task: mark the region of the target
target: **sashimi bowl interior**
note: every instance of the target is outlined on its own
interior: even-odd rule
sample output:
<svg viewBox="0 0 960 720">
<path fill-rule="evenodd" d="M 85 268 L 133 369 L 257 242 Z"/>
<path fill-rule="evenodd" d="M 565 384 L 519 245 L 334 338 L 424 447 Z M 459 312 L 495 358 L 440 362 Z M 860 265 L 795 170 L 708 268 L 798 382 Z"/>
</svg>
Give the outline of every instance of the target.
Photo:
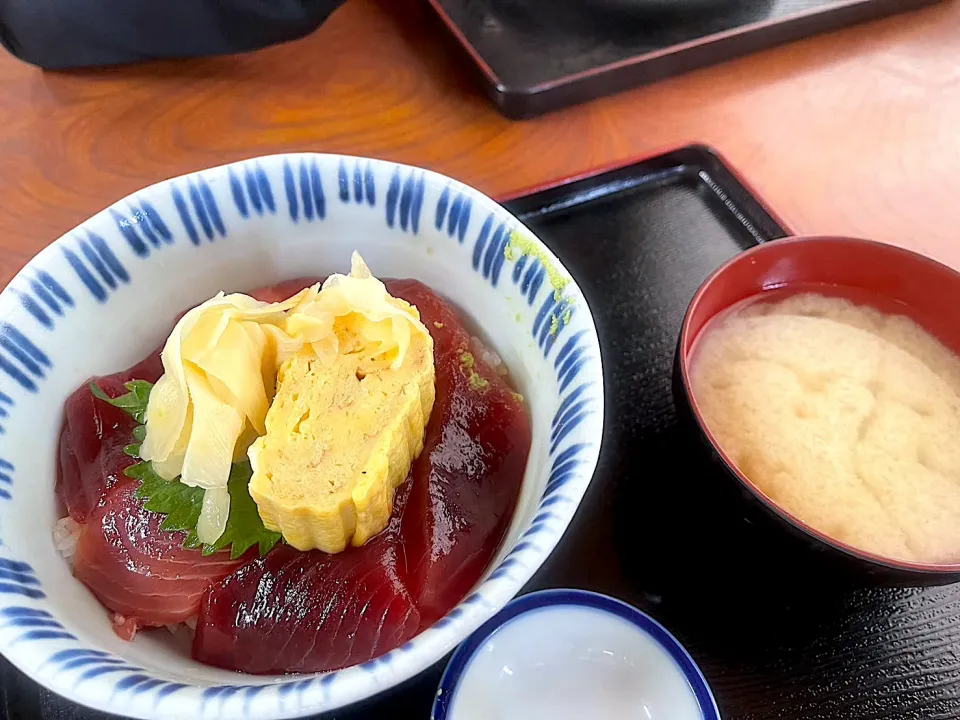
<svg viewBox="0 0 960 720">
<path fill-rule="evenodd" d="M 0 651 L 30 677 L 75 701 L 129 717 L 290 718 L 339 708 L 383 692 L 438 662 L 518 592 L 560 540 L 588 485 L 598 458 L 603 423 L 603 388 L 599 345 L 588 306 L 566 268 L 518 221 L 484 195 L 435 173 L 381 161 L 301 153 L 261 158 L 162 182 L 122 200 L 47 247 L 0 294 Z"/>
</svg>

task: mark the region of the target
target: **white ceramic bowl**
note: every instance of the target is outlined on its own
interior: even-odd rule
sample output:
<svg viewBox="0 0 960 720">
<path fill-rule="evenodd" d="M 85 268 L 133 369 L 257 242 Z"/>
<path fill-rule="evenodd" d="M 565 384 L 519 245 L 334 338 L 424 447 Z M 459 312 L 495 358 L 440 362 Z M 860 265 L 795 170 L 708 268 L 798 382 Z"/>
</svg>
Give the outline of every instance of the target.
<svg viewBox="0 0 960 720">
<path fill-rule="evenodd" d="M 580 720 L 584 718 L 633 718 L 648 720 L 720 720 L 719 711 L 707 683 L 690 655 L 662 625 L 642 612 L 614 598 L 579 590 L 549 590 L 521 596 L 481 627 L 457 650 L 444 673 L 434 704 L 431 720 Z"/>
<path fill-rule="evenodd" d="M 438 174 L 386 162 L 329 155 L 295 154 L 260 158 L 159 183 L 118 202 L 44 249 L 0 295 L 0 651 L 21 671 L 66 698 L 106 711 L 141 718 L 288 718 L 335 709 L 391 688 L 437 662 L 512 598 L 551 552 L 572 518 L 594 471 L 602 435 L 603 389 L 598 341 L 588 306 L 574 281 L 556 289 L 570 275 L 540 243 L 541 257 L 507 258 L 506 243 L 518 221 L 482 194 Z M 299 276 L 345 271 L 356 248 L 379 277 L 416 277 L 456 303 L 505 360 L 533 415 L 533 443 L 518 506 L 505 543 L 481 584 L 444 619 L 400 648 L 372 662 L 329 674 L 274 677 L 250 676 L 223 671 L 194 662 L 166 633 L 142 633 L 130 644 L 114 635 L 106 612 L 70 571 L 53 546 L 51 531 L 58 515 L 54 494 L 55 456 L 64 400 L 86 377 L 125 369 L 161 343 L 177 312 L 223 290 L 246 290 Z"/>
</svg>

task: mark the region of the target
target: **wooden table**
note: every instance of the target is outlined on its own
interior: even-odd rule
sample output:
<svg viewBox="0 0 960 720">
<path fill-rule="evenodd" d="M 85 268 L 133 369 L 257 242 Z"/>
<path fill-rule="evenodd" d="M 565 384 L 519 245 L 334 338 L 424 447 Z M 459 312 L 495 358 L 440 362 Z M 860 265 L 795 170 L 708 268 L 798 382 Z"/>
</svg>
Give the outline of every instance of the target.
<svg viewBox="0 0 960 720">
<path fill-rule="evenodd" d="M 732 161 L 797 232 L 861 235 L 906 245 L 960 268 L 960 204 L 951 181 L 960 171 L 960 2 L 948 2 L 922 11 L 800 43 L 527 122 L 513 123 L 501 118 L 485 100 L 419 0 L 350 0 L 320 32 L 302 41 L 247 56 L 154 64 L 131 68 L 49 75 L 0 56 L 0 197 L 0 278 L 6 283 L 36 251 L 106 205 L 147 184 L 182 173 L 251 156 L 289 150 L 331 151 L 376 156 L 430 167 L 500 196 L 531 185 L 692 141 L 711 143 Z M 61 704 L 17 674 L 10 674 L 0 712 L 33 717 L 40 706 L 45 717 L 75 720 L 95 715 Z M 753 702 L 750 687 L 767 676 L 747 665 L 746 679 L 712 669 L 722 696 L 739 698 L 744 718 L 770 717 L 761 692 Z M 955 608 L 951 591 L 904 592 L 893 611 L 905 606 L 922 631 L 929 618 Z M 932 678 L 933 684 L 910 692 L 940 694 L 956 667 L 935 657 L 934 669 L 911 680 L 880 674 L 891 691 Z M 420 691 L 384 702 L 391 716 L 425 712 L 438 679 L 435 673 L 419 680 Z M 784 703 L 805 710 L 803 691 L 787 688 Z M 897 631 L 889 631 L 891 658 L 901 651 Z M 936 627 L 956 637 L 953 619 Z M 871 659 L 862 677 L 873 678 Z"/>
<path fill-rule="evenodd" d="M 35 252 L 104 206 L 147 184 L 185 172 L 261 154 L 295 150 L 329 151 L 375 156 L 430 167 L 495 195 L 689 141 L 711 143 L 730 159 L 798 232 L 850 234 L 903 244 L 960 268 L 960 208 L 953 182 L 960 169 L 960 3 L 954 2 L 795 44 L 531 121 L 515 123 L 500 117 L 485 99 L 422 2 L 413 0 L 350 0 L 317 34 L 298 42 L 244 56 L 158 63 L 130 68 L 48 75 L 7 56 L 0 57 L 0 198 L 0 278 L 5 284 Z"/>
</svg>

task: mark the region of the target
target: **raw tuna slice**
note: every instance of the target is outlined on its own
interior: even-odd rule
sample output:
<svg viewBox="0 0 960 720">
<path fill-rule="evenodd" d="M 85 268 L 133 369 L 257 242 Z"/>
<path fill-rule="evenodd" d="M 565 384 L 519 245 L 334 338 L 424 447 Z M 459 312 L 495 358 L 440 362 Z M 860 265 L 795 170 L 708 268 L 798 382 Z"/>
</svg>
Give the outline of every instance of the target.
<svg viewBox="0 0 960 720">
<path fill-rule="evenodd" d="M 338 669 L 371 660 L 403 644 L 418 631 L 420 616 L 402 582 L 402 550 L 398 544 L 399 520 L 409 489 L 409 482 L 398 490 L 394 518 L 386 530 L 365 546 L 330 555 L 318 551 L 300 552 L 285 544 L 241 568 L 212 588 L 204 597 L 193 645 L 193 656 L 197 661 L 224 668 L 250 673 L 320 672 Z"/>
<path fill-rule="evenodd" d="M 80 533 L 75 559 L 75 576 L 87 585 L 105 607 L 113 613 L 118 634 L 129 640 L 139 627 L 158 626 L 183 622 L 197 614 L 202 594 L 212 585 L 250 559 L 250 555 L 232 562 L 227 551 L 205 557 L 197 550 L 182 548 L 186 533 L 161 531 L 162 516 L 143 509 L 143 503 L 133 495 L 138 482 L 124 478 L 105 499 L 104 504 L 91 512 Z"/>
<path fill-rule="evenodd" d="M 503 540 L 516 504 L 531 443 L 531 424 L 521 399 L 510 390 L 505 381 L 480 358 L 470 354 L 470 336 L 453 309 L 428 288 L 417 281 L 404 280 L 387 283 L 391 293 L 415 305 L 434 338 L 437 369 L 437 399 L 427 429 L 424 450 L 412 468 L 413 488 L 402 522 L 402 541 L 406 552 L 408 587 L 420 612 L 422 629 L 446 615 L 477 583 Z"/>
<path fill-rule="evenodd" d="M 86 382 L 68 398 L 65 407 L 65 419 L 59 443 L 59 461 L 56 492 L 72 518 L 78 522 L 84 522 L 91 511 L 99 505 L 107 493 L 124 477 L 123 470 L 135 462 L 122 451 L 131 441 L 131 435 L 135 422 L 129 414 L 93 396 Z M 112 398 L 127 393 L 124 383 L 133 379 L 141 379 L 155 382 L 163 371 L 157 351 L 141 363 L 126 371 L 92 380 Z"/>
</svg>

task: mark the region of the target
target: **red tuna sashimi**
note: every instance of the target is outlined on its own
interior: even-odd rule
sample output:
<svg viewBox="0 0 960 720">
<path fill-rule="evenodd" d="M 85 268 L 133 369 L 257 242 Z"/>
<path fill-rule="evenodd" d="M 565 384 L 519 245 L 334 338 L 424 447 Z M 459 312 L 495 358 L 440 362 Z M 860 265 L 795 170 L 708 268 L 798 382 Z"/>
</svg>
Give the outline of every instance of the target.
<svg viewBox="0 0 960 720">
<path fill-rule="evenodd" d="M 65 405 L 65 419 L 59 442 L 59 459 L 56 492 L 72 518 L 78 522 L 84 522 L 91 511 L 99 505 L 106 494 L 124 478 L 123 471 L 133 463 L 133 459 L 124 454 L 123 449 L 132 442 L 131 435 L 136 423 L 129 414 L 93 396 L 86 382 L 70 396 Z M 91 380 L 113 398 L 127 392 L 124 383 L 136 378 L 155 382 L 163 371 L 157 351 L 139 364 L 123 372 Z"/>
<path fill-rule="evenodd" d="M 436 402 L 426 432 L 424 450 L 412 468 L 413 486 L 402 524 L 402 541 L 406 552 L 408 586 L 421 615 L 424 629 L 447 614 L 476 584 L 498 549 L 508 528 L 519 493 L 531 443 L 531 423 L 522 402 L 501 377 L 479 357 L 469 354 L 470 336 L 454 310 L 425 285 L 411 279 L 387 283 L 391 293 L 415 305 L 434 339 L 437 382 Z"/>
<path fill-rule="evenodd" d="M 403 644 L 418 631 L 420 616 L 402 580 L 402 549 L 398 542 L 400 518 L 409 489 L 409 482 L 396 493 L 395 512 L 388 528 L 365 546 L 330 555 L 318 551 L 300 552 L 285 544 L 242 567 L 216 585 L 204 596 L 193 645 L 193 659 L 215 666 L 254 674 L 327 671 L 334 670 L 371 660 Z"/>
<path fill-rule="evenodd" d="M 80 532 L 75 559 L 74 575 L 87 585 L 104 606 L 115 614 L 115 630 L 125 639 L 130 639 L 139 627 L 158 626 L 186 621 L 198 613 L 201 597 L 209 587 L 250 559 L 250 555 L 232 562 L 227 551 L 204 557 L 200 551 L 182 548 L 186 533 L 160 530 L 163 516 L 144 509 L 143 502 L 134 496 L 137 483 L 126 478 L 106 498 L 103 505 L 92 511 Z"/>
</svg>

